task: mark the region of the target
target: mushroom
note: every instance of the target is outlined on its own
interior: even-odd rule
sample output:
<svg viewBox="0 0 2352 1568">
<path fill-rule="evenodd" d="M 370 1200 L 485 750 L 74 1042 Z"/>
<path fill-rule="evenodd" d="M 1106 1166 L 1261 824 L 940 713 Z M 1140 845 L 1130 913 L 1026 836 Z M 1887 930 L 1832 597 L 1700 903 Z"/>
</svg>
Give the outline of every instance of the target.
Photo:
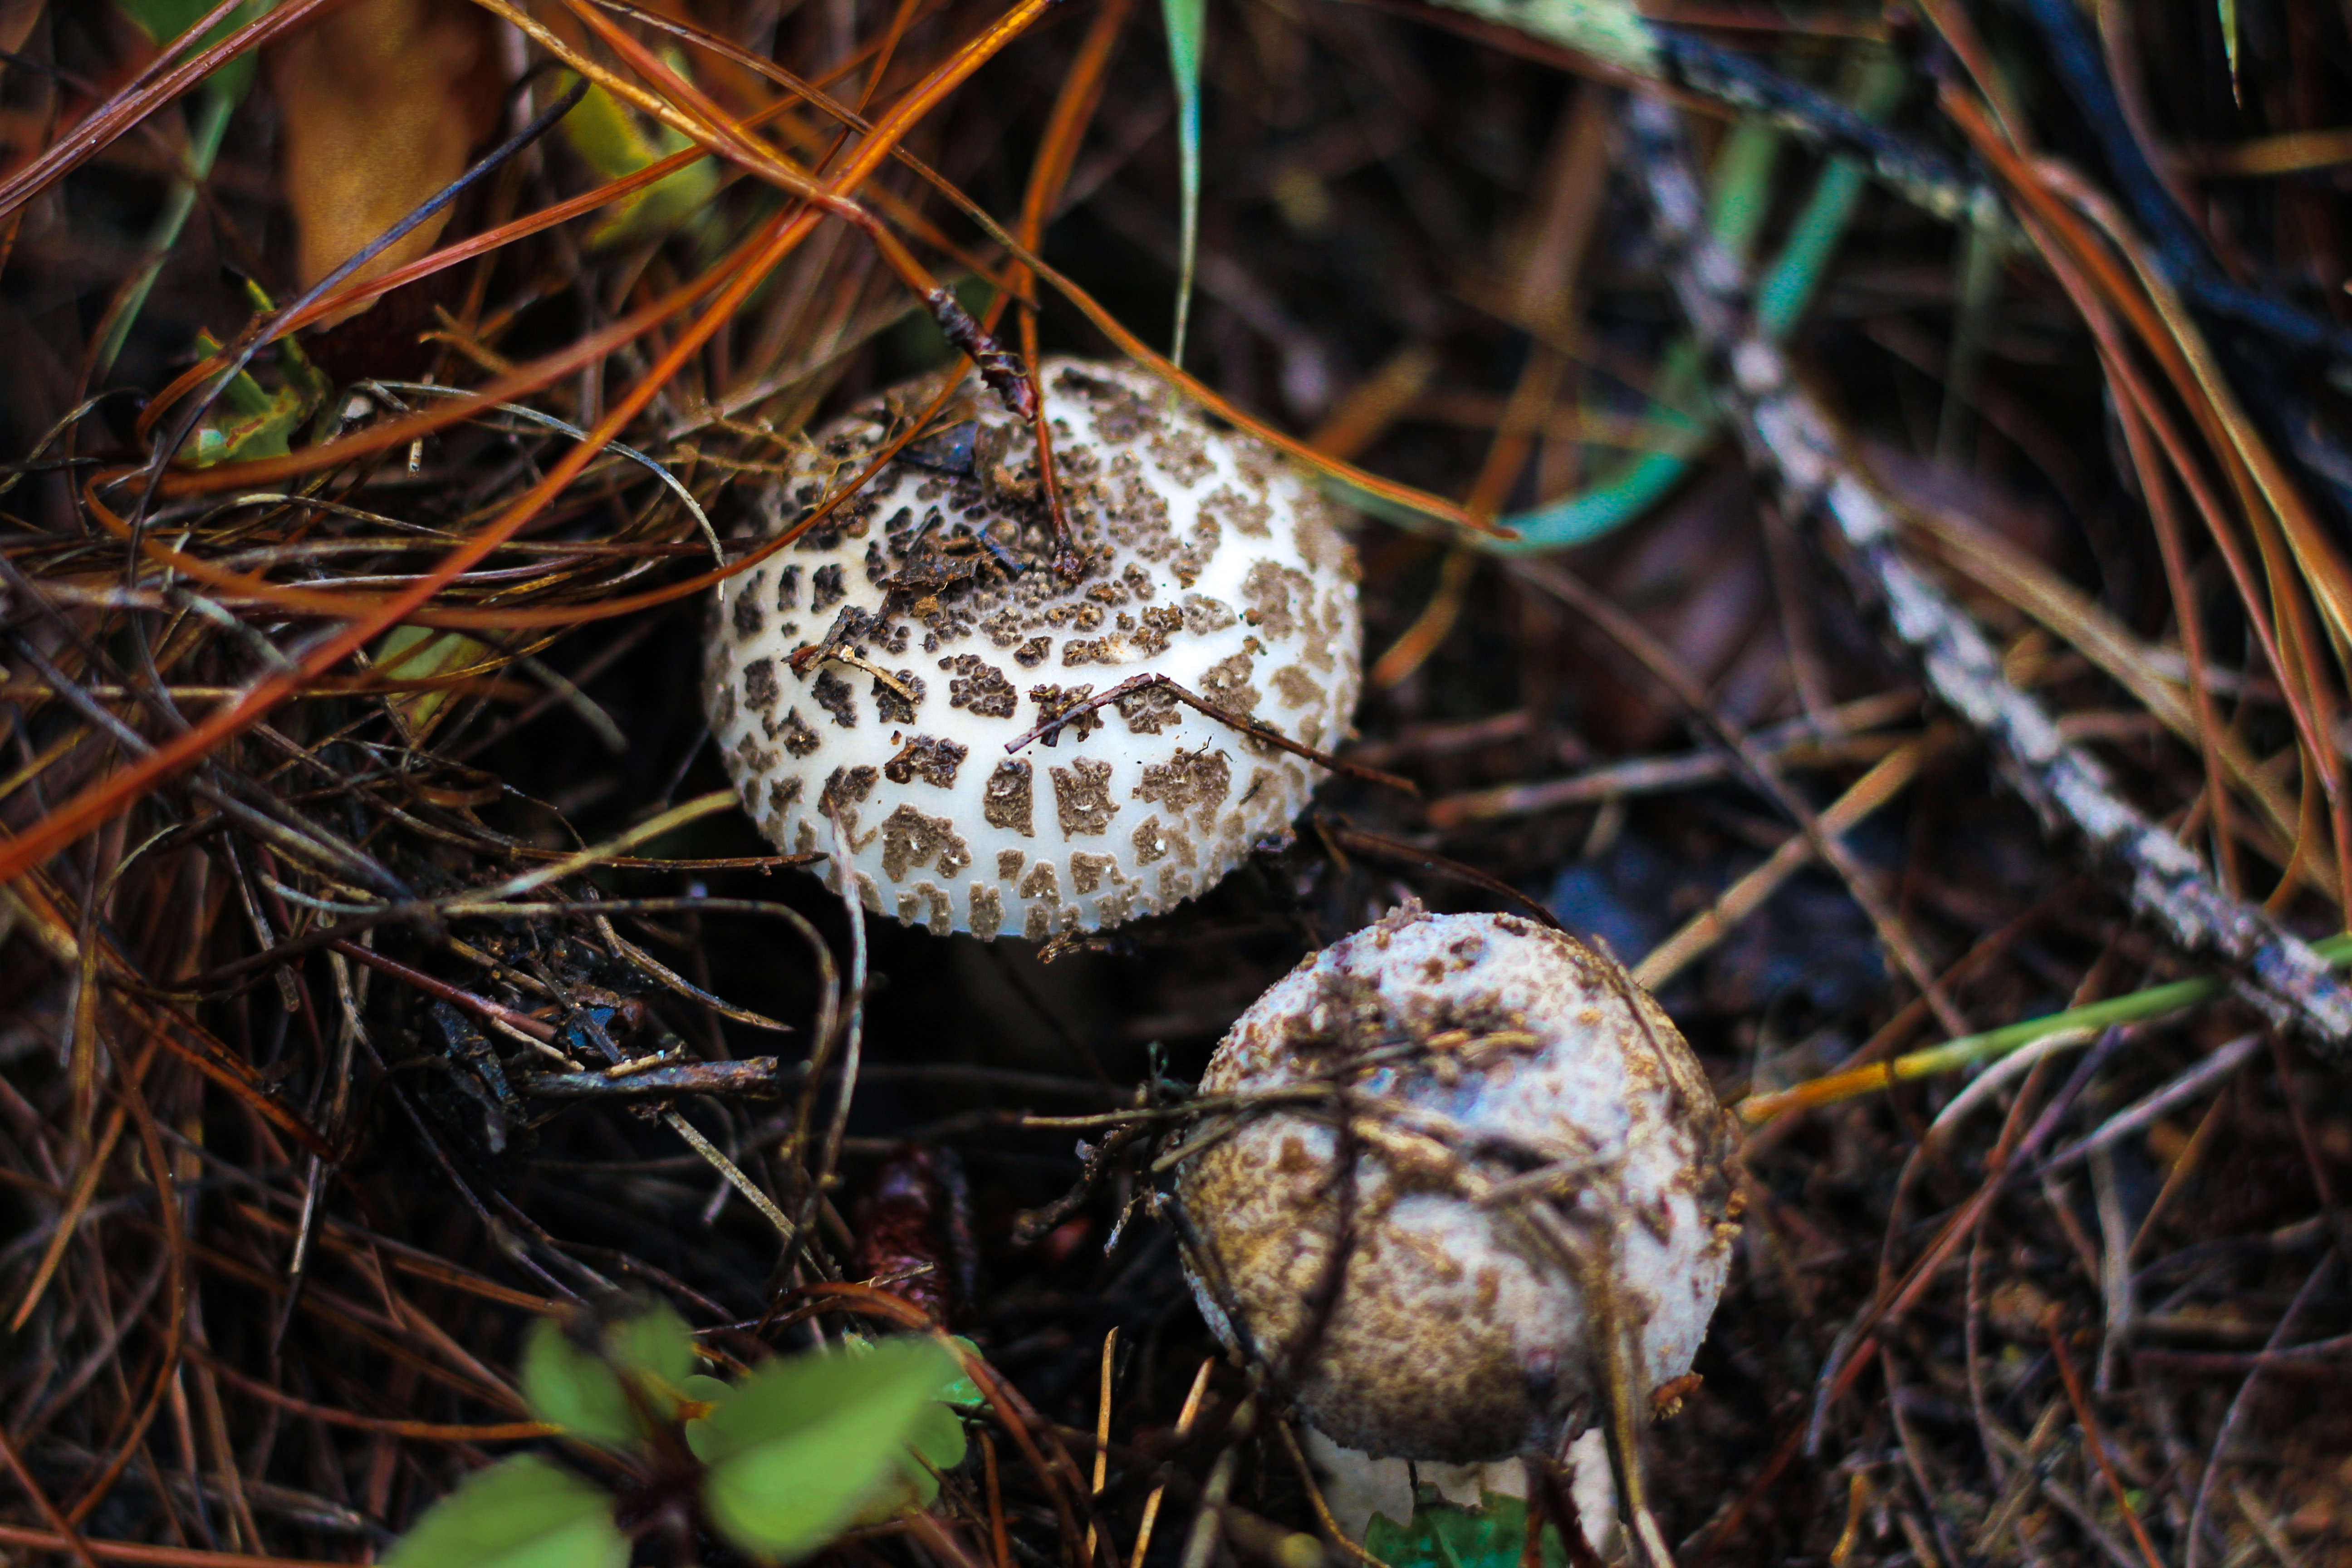
<svg viewBox="0 0 2352 1568">
<path fill-rule="evenodd" d="M 1412 903 L 1303 963 L 1243 1014 L 1219 1046 L 1200 1089 L 1206 1106 L 1181 1149 L 1177 1180 L 1192 1289 L 1218 1338 L 1276 1368 L 1313 1425 L 1341 1445 L 1378 1456 L 1462 1464 L 1533 1451 L 1561 1458 L 1568 1442 L 1627 1403 L 1665 1410 L 1678 1396 L 1724 1284 L 1736 1230 L 1735 1127 L 1673 1023 L 1618 965 L 1560 932 L 1507 914 L 1433 915 Z"/>
<path fill-rule="evenodd" d="M 939 931 L 1037 939 L 1118 924 L 1205 891 L 1260 843 L 1284 841 L 1323 770 L 1314 763 L 1185 702 L 1177 690 L 1312 751 L 1343 739 L 1360 685 L 1354 556 L 1316 487 L 1259 439 L 1216 425 L 1149 375 L 1126 364 L 1046 361 L 1038 377 L 1069 534 L 1067 555 L 1057 540 L 1030 428 L 965 381 L 945 416 L 800 540 L 722 585 L 708 645 L 706 695 L 713 735 L 745 805 L 768 838 L 788 853 L 835 852 L 834 818 L 864 906 Z M 866 405 L 820 433 L 764 497 L 772 532 L 799 521 L 867 467 L 920 401 L 912 388 Z"/>
</svg>

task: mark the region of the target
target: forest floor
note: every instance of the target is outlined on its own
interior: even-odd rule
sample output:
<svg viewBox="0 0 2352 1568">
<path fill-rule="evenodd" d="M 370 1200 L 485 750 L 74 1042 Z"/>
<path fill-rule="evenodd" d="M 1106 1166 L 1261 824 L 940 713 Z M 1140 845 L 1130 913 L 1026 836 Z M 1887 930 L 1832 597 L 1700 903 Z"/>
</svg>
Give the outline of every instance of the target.
<svg viewBox="0 0 2352 1568">
<path fill-rule="evenodd" d="M 2344 931 L 2352 866 L 2352 471 L 2347 14 L 2309 0 L 2193 5 L 1697 4 L 1521 17 L 1382 1 L 1249 0 L 1208 8 L 1200 56 L 1198 259 L 1183 369 L 1357 494 L 1366 689 L 1342 756 L 1414 786 L 1329 777 L 1294 835 L 1175 910 L 1044 948 L 863 921 L 733 809 L 698 700 L 712 531 L 738 553 L 796 438 L 855 401 L 953 364 L 928 279 L 1016 349 L 1165 352 L 1184 242 L 1183 106 L 1162 14 L 1125 0 L 685 0 L 668 5 L 284 0 L 172 57 L 192 3 L 0 1 L 0 1562 L 373 1562 L 470 1470 L 552 1441 L 517 1389 L 530 1321 L 620 1288 L 663 1299 L 726 1365 L 831 1337 L 878 1263 L 957 1279 L 940 1309 L 1010 1390 L 925 1519 L 861 1529 L 829 1550 L 854 1563 L 1298 1563 L 1317 1515 L 1276 1423 L 1234 1420 L 1260 1384 L 1203 1326 L 1153 1194 L 1155 1150 L 1071 1122 L 1184 1091 L 1240 1011 L 1303 958 L 1399 906 L 1543 912 L 1650 984 L 1743 1126 L 1743 1232 L 1693 1393 L 1644 1434 L 1652 1506 L 1680 1563 L 2352 1565 L 2352 1109 L 2311 942 Z M 721 1094 L 501 1097 L 593 1005 L 700 1063 L 751 1062 Z M 1704 259 L 1658 216 L 1695 166 L 1722 239 L 1767 280 L 1760 316 L 1694 314 Z M 1907 571 L 1990 657 L 1967 668 L 1885 607 Z M 1742 120 L 1724 61 L 1811 89 Z M 361 242 L 453 189 L 401 242 L 338 277 Z M 1681 142 L 1640 130 L 1633 94 L 1674 103 Z M 2098 835 L 2106 803 L 2153 826 L 2147 842 Z M 2063 760 L 2094 762 L 2103 795 L 2068 794 Z M 1823 452 L 1787 436 L 1791 406 L 1834 437 Z M 2182 897 L 2148 868 L 2183 845 Z"/>
</svg>

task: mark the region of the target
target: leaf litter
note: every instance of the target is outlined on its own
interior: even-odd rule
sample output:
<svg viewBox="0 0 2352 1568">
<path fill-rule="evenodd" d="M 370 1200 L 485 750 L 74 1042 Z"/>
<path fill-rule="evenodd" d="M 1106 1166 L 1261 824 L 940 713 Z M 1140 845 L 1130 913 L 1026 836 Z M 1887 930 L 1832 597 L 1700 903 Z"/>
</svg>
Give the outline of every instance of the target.
<svg viewBox="0 0 2352 1568">
<path fill-rule="evenodd" d="M 2262 973 L 2134 916 L 2134 884 L 2028 809 L 2036 758 L 1973 727 L 1948 679 L 1898 647 L 1807 486 L 1862 486 L 1890 519 L 1885 549 L 1984 643 L 1982 679 L 2033 708 L 2210 884 L 2210 899 L 2339 961 L 2352 818 L 2343 785 L 2346 594 L 2340 149 L 2329 152 L 2346 23 L 2320 5 L 1979 8 L 1555 7 L 1522 29 L 1477 8 L 923 4 L 53 5 L 0 5 L 0 324 L 14 373 L 0 408 L 0 1117 L 6 1181 L 4 1548 L 106 1562 L 362 1561 L 462 1488 L 512 1487 L 554 1561 L 624 1560 L 599 1475 L 533 1419 L 529 1326 L 635 1290 L 690 1331 L 689 1394 L 944 1316 L 986 1409 L 829 1550 L 846 1562 L 1533 1562 L 1576 1551 L 1499 1497 L 1333 1539 L 1258 1373 L 1216 1357 L 1180 1285 L 1159 1142 L 1225 1025 L 1294 962 L 1412 894 L 1445 909 L 1531 900 L 1628 946 L 1749 1127 L 1743 1256 L 1682 1414 L 1648 1430 L 1649 1501 L 1678 1561 L 2322 1563 L 2352 1560 L 2347 1295 L 2336 1214 L 2352 1155 L 2327 1043 Z M 697 609 L 801 433 L 854 398 L 977 352 L 1016 396 L 1024 355 L 1150 351 L 1189 297 L 1184 367 L 1228 416 L 1308 450 L 1358 499 L 1372 686 L 1342 758 L 1421 792 L 1334 777 L 1298 834 L 1193 904 L 1055 955 L 866 928 L 737 815 L 698 727 Z M 1679 89 L 1707 228 L 1759 270 L 1759 316 L 1818 424 L 1776 458 L 1696 432 L 1759 427 L 1685 291 L 1654 214 L 1671 143 L 1629 133 L 1628 72 Z"/>
</svg>

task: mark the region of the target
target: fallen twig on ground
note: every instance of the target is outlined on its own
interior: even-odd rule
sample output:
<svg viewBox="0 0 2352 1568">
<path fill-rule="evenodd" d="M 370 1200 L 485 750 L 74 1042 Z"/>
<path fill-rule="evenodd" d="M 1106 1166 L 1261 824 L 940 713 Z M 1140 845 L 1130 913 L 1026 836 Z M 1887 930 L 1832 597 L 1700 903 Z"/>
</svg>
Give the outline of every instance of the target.
<svg viewBox="0 0 2352 1568">
<path fill-rule="evenodd" d="M 2185 951 L 2217 957 L 2233 966 L 2239 994 L 2274 1023 L 2294 1026 L 2338 1064 L 2352 1062 L 2352 992 L 2312 947 L 2258 908 L 2221 889 L 2191 850 L 2118 795 L 2100 763 L 2063 740 L 2048 710 L 2006 679 L 1995 651 L 1969 616 L 1900 554 L 1894 516 L 1840 450 L 1831 422 L 1797 380 L 1784 354 L 1749 324 L 1743 269 L 1707 235 L 1704 205 L 1671 107 L 1637 97 L 1629 114 L 1633 156 L 1654 213 L 1666 273 L 1694 332 L 1710 350 L 1717 368 L 1716 389 L 1755 468 L 1769 478 L 1790 519 L 1828 521 L 1841 548 L 1831 552 L 1860 594 L 1882 605 L 1896 636 L 1921 662 L 1931 689 L 1995 742 L 2020 790 L 2049 825 L 2063 823 L 2081 834 L 2096 857 L 2124 872 L 2132 906 Z"/>
</svg>

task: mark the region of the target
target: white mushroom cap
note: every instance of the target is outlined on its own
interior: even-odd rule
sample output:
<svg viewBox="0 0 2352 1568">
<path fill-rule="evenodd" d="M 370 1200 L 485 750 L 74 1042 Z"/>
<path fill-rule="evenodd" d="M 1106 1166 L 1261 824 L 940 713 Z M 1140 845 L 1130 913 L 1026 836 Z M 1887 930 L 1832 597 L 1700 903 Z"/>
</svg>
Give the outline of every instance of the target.
<svg viewBox="0 0 2352 1568">
<path fill-rule="evenodd" d="M 1323 770 L 1150 689 L 1132 693 L 1007 756 L 1006 745 L 1089 695 L 1151 672 L 1307 746 L 1328 751 L 1343 739 L 1360 685 L 1354 557 L 1315 486 L 1256 438 L 1218 426 L 1133 366 L 1061 360 L 1045 362 L 1038 379 L 1081 575 L 1061 577 L 1030 431 L 969 379 L 947 420 L 795 544 L 723 585 L 708 647 L 706 695 L 715 739 L 746 806 L 769 839 L 789 853 L 834 850 L 827 806 L 839 815 L 863 903 L 933 931 L 1044 937 L 1118 923 L 1207 890 L 1263 839 L 1283 840 Z M 772 493 L 772 529 L 786 528 L 860 472 L 896 428 L 887 397 L 825 429 Z"/>
<path fill-rule="evenodd" d="M 1213 1111 L 1190 1132 L 1177 1187 L 1190 1231 L 1186 1272 L 1218 1337 L 1250 1349 L 1286 1370 L 1305 1415 L 1337 1442 L 1377 1455 L 1461 1463 L 1559 1446 L 1606 1415 L 1602 1311 L 1612 1307 L 1627 1334 L 1634 1398 L 1646 1399 L 1687 1373 L 1726 1280 L 1736 1211 L 1735 1128 L 1671 1020 L 1617 965 L 1561 933 L 1508 915 L 1433 916 L 1412 904 L 1306 961 L 1244 1013 L 1221 1045 L 1201 1086 L 1204 1098 L 1328 1086 L 1331 1098 Z M 1339 1170 L 1342 1110 L 1356 1152 L 1351 1180 Z M 1342 1227 L 1353 1239 L 1335 1299 L 1331 1273 Z"/>
</svg>

